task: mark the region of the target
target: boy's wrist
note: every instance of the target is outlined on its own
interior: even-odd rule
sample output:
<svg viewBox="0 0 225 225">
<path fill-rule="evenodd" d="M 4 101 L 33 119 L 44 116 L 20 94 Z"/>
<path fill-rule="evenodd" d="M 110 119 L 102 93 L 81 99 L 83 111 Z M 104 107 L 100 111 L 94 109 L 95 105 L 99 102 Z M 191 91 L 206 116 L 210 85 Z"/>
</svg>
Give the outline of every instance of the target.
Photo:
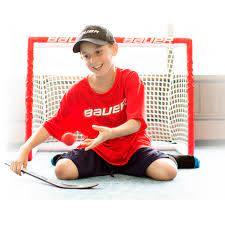
<svg viewBox="0 0 225 225">
<path fill-rule="evenodd" d="M 20 152 L 23 154 L 29 154 L 29 153 L 32 149 L 29 145 L 25 144 L 20 147 Z"/>
<path fill-rule="evenodd" d="M 116 128 L 116 127 L 112 128 L 111 129 L 111 134 L 110 139 L 113 139 L 119 137 L 118 132 Z"/>
</svg>

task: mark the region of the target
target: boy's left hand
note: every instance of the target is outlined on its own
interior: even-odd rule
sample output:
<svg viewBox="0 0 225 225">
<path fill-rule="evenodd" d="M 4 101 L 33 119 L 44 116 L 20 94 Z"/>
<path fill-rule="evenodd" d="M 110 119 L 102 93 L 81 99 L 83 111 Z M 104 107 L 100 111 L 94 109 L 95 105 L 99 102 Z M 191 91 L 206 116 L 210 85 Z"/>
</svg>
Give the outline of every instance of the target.
<svg viewBox="0 0 225 225">
<path fill-rule="evenodd" d="M 93 148 L 107 140 L 111 139 L 113 136 L 112 128 L 106 127 L 104 126 L 92 125 L 93 129 L 99 131 L 99 135 L 94 139 L 88 139 L 88 138 L 83 141 L 82 145 L 86 145 L 87 147 L 86 146 L 85 150 L 91 150 L 89 149 Z"/>
</svg>

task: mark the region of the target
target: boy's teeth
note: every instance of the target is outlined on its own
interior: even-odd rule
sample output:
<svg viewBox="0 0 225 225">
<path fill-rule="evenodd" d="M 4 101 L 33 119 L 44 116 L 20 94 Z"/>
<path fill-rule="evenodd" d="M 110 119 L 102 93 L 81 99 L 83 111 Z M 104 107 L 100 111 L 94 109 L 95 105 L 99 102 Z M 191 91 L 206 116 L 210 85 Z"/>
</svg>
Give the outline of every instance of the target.
<svg viewBox="0 0 225 225">
<path fill-rule="evenodd" d="M 102 65 L 98 65 L 100 66 L 93 67 L 96 69 L 100 68 Z"/>
</svg>

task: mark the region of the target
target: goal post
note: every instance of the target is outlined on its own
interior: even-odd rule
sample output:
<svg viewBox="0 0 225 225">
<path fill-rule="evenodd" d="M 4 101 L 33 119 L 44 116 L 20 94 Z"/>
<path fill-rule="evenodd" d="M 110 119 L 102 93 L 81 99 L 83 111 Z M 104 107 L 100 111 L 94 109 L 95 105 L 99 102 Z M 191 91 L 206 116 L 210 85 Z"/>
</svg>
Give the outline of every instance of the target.
<svg viewBox="0 0 225 225">
<path fill-rule="evenodd" d="M 194 155 L 194 87 L 192 61 L 192 40 L 188 38 L 181 38 L 165 37 L 161 38 L 153 37 L 115 37 L 116 41 L 119 45 L 118 55 L 115 63 L 118 67 L 127 68 L 137 71 L 145 86 L 145 97 L 146 119 L 148 125 L 147 132 L 152 140 L 152 146 L 159 149 L 168 150 L 175 150 L 182 154 Z M 25 142 L 37 128 L 56 113 L 63 95 L 70 87 L 88 74 L 87 70 L 83 64 L 78 54 L 71 52 L 76 39 L 75 37 L 30 37 L 28 40 L 28 54 L 27 69 L 26 92 L 26 116 L 25 120 L 26 126 Z M 50 138 L 37 148 L 41 149 L 52 150 L 69 150 L 75 146 L 68 147 L 53 138 Z M 77 131 L 77 143 L 82 140 L 82 135 Z M 32 160 L 32 151 L 29 155 L 29 160 Z"/>
</svg>

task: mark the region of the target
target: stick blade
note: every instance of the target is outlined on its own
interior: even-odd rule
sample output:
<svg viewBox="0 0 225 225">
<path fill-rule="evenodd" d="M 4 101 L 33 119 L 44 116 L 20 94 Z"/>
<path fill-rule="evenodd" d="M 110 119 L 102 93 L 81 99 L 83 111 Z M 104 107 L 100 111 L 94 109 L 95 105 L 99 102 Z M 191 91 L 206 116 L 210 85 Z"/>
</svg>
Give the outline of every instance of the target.
<svg viewBox="0 0 225 225">
<path fill-rule="evenodd" d="M 69 184 L 61 183 L 60 186 L 61 188 L 70 189 L 90 189 L 95 187 L 99 185 L 100 184 L 95 183 L 97 184 L 84 184 L 86 185 L 78 184 Z"/>
</svg>

